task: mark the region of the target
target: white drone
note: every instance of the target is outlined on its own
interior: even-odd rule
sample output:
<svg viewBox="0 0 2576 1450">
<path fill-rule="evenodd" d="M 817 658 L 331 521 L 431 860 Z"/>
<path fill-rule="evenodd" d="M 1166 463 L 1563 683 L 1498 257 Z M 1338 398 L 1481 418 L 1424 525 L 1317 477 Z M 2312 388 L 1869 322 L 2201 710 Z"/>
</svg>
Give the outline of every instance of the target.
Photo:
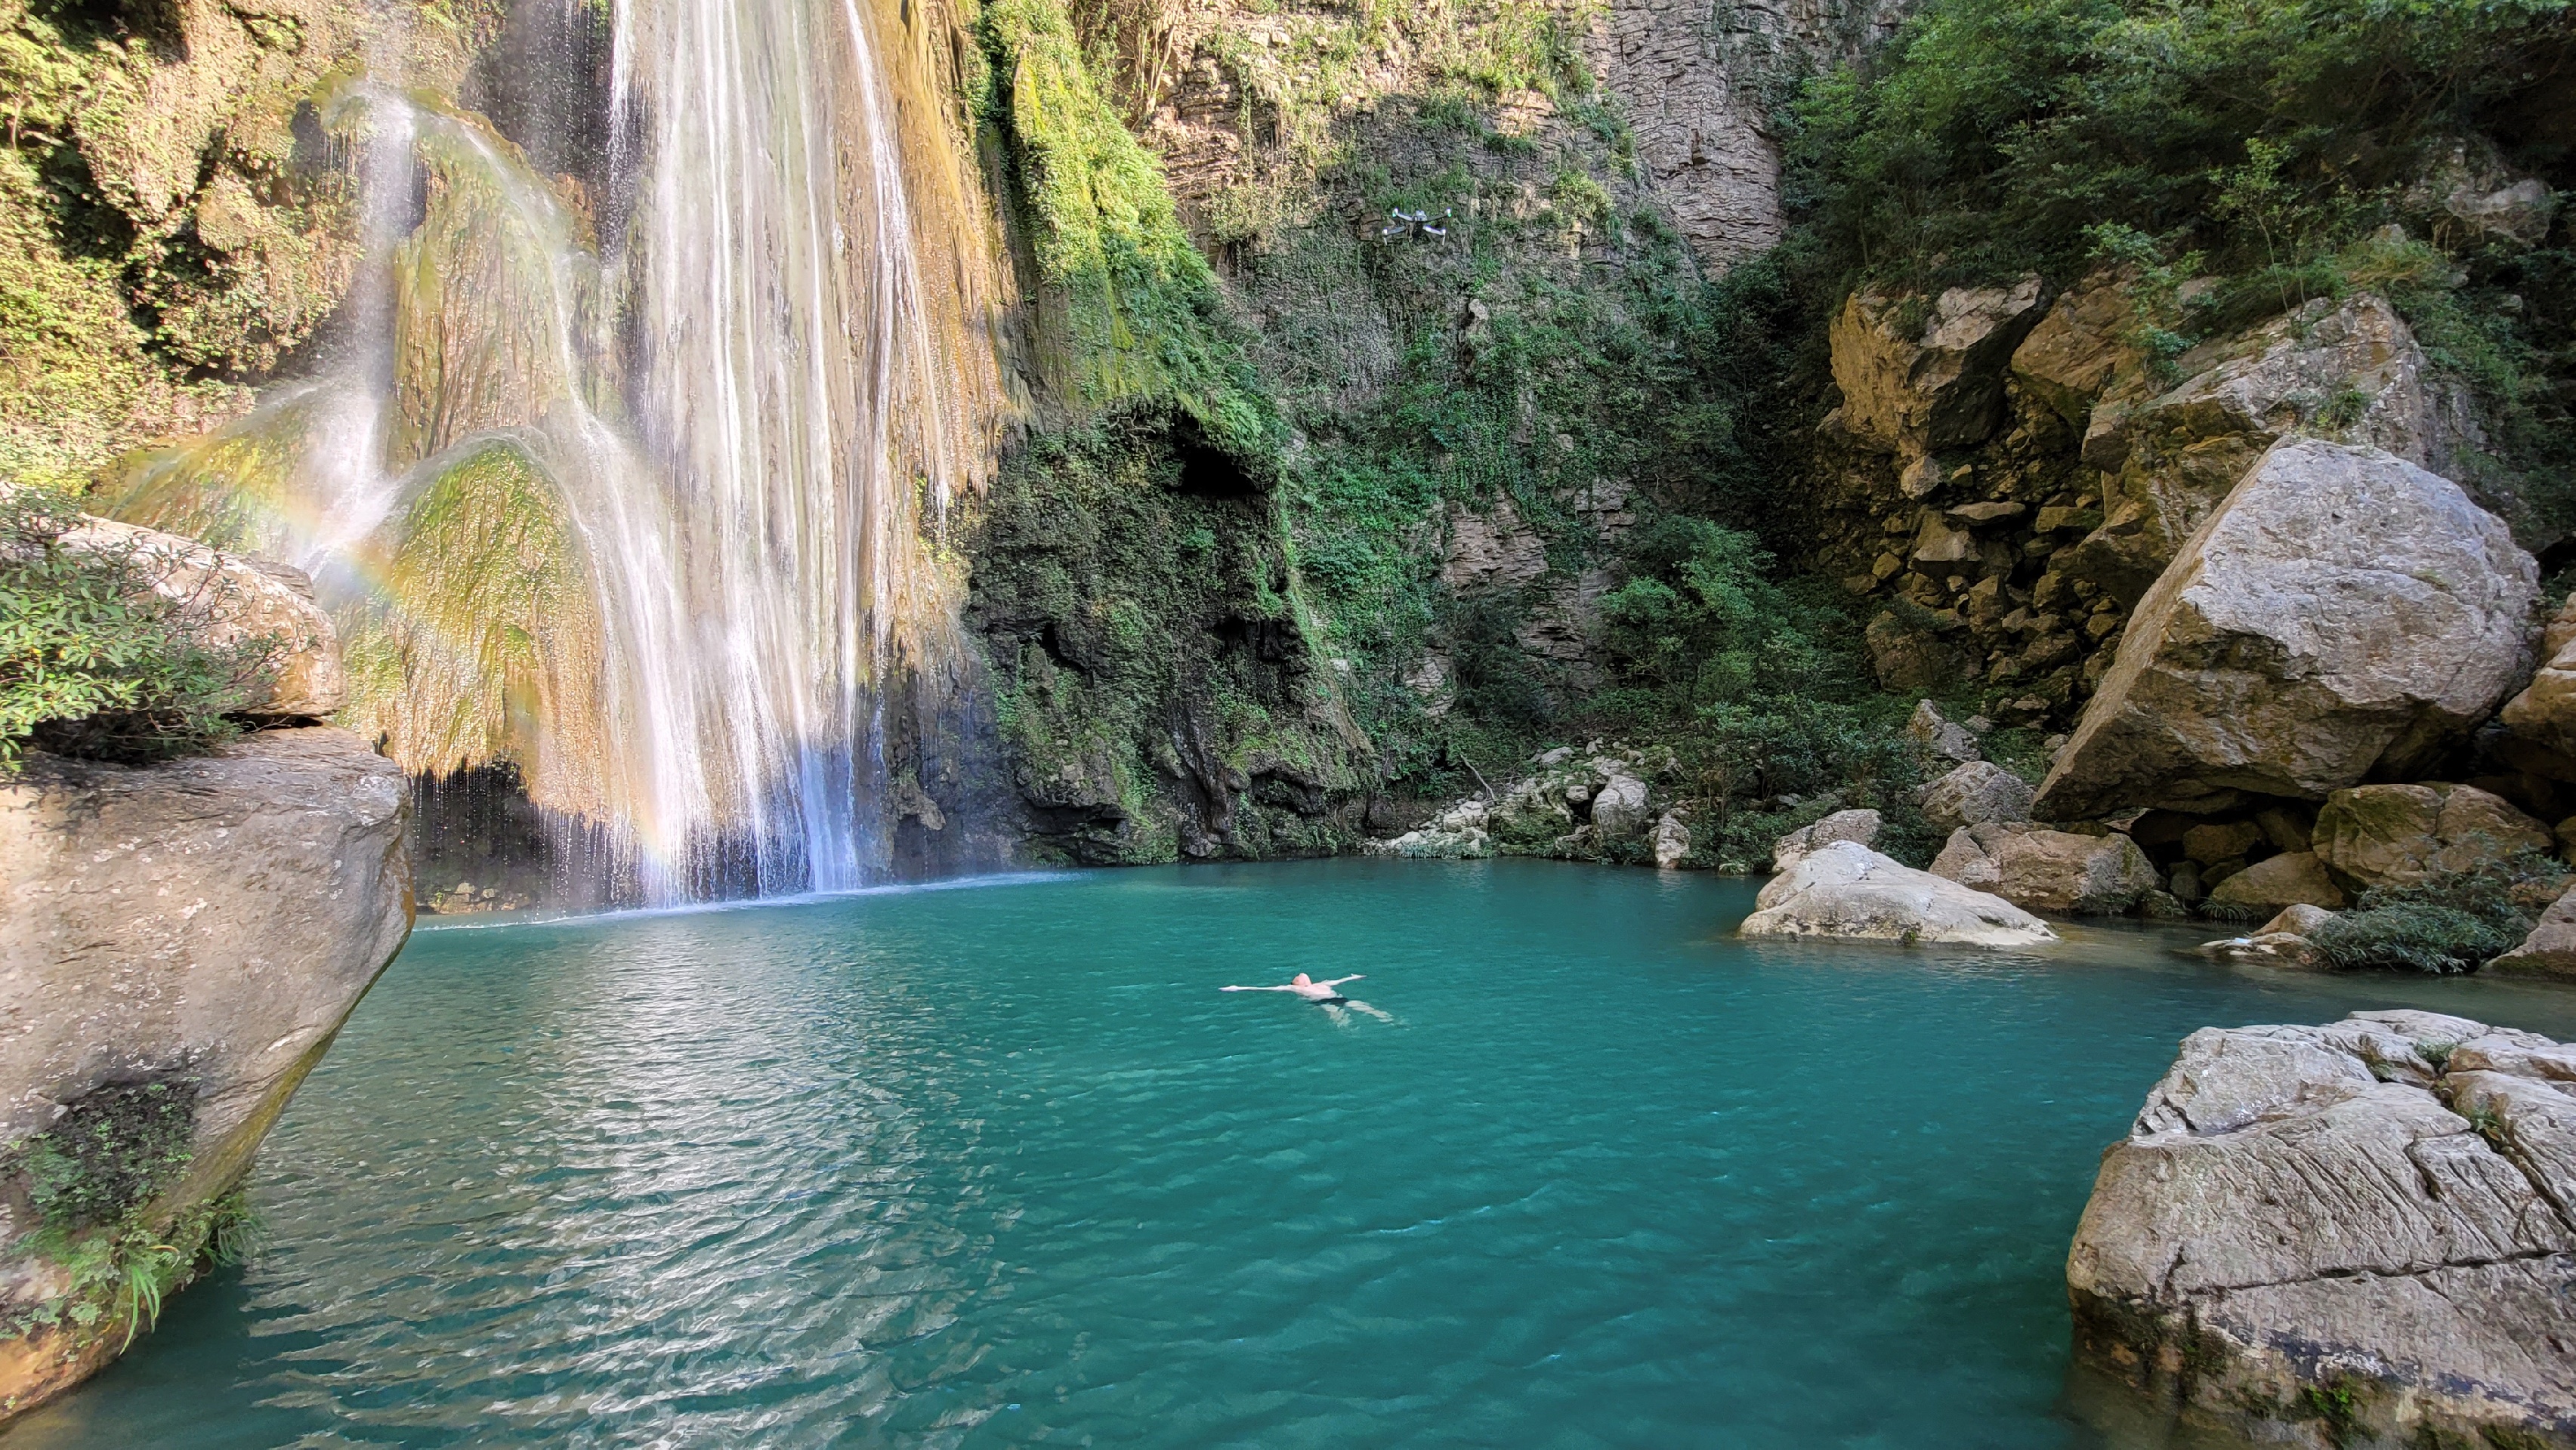
<svg viewBox="0 0 2576 1450">
<path fill-rule="evenodd" d="M 1398 206 L 1390 210 L 1391 224 L 1381 228 L 1381 239 L 1391 239 L 1416 233 L 1435 238 L 1446 237 L 1455 209 L 1445 209 L 1436 223 L 1425 210 L 1409 212 Z"/>
</svg>

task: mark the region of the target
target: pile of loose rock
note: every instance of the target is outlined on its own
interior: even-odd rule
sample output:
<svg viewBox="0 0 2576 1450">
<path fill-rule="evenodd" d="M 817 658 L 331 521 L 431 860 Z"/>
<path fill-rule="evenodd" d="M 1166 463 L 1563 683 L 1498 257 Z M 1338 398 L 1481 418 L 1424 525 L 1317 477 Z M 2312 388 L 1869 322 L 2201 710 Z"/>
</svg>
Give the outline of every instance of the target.
<svg viewBox="0 0 2576 1450">
<path fill-rule="evenodd" d="M 1419 828 L 1365 846 L 1372 853 L 1414 857 L 1475 858 L 1503 854 L 1582 860 L 1649 860 L 1666 870 L 1683 864 L 1693 847 L 1685 809 L 1675 801 L 1671 787 L 1680 767 L 1670 752 L 1652 752 L 1595 740 L 1584 751 L 1563 745 L 1530 758 L 1530 772 L 1503 789 L 1459 801 Z"/>
</svg>

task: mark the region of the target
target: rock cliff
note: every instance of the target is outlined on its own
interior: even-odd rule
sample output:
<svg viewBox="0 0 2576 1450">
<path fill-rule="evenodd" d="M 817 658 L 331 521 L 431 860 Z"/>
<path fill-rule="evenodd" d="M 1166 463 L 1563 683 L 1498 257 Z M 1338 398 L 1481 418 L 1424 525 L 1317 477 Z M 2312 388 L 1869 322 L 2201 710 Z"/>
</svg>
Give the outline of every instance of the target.
<svg viewBox="0 0 2576 1450">
<path fill-rule="evenodd" d="M 0 1415 L 27 1408 L 97 1369 L 149 1323 L 160 1298 L 223 1253 L 240 1208 L 235 1193 L 261 1139 L 410 930 L 414 901 L 404 838 L 408 799 L 399 771 L 347 731 L 313 726 L 256 733 L 205 757 L 134 768 L 36 755 L 0 792 L 0 1232 Z"/>
</svg>

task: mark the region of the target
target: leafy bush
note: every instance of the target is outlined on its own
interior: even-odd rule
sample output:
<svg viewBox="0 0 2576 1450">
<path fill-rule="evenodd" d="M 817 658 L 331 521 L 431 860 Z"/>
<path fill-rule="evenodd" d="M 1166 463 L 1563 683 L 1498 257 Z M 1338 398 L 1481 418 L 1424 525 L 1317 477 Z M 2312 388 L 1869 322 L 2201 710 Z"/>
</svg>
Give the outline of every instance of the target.
<svg viewBox="0 0 2576 1450">
<path fill-rule="evenodd" d="M 2526 854 L 2478 871 L 2443 874 L 2414 885 L 2375 888 L 2362 894 L 2353 910 L 2320 927 L 2308 940 L 2326 964 L 2339 969 L 2386 968 L 2441 974 L 2467 973 L 2520 944 L 2533 927 L 2536 916 L 2516 899 L 2516 885 L 2564 876 L 2563 869 L 2537 853 Z"/>
<path fill-rule="evenodd" d="M 270 668 L 275 646 L 255 641 L 219 648 L 198 643 L 191 606 L 155 593 L 156 566 L 135 549 L 68 547 L 61 537 L 78 524 L 78 513 L 47 494 L 22 488 L 0 493 L 0 768 L 14 768 L 29 744 L 60 754 L 137 763 L 204 750 L 238 733 L 228 716 L 248 703 Z"/>
<path fill-rule="evenodd" d="M 1601 600 L 1602 633 L 1618 677 L 1598 705 L 1621 728 L 1669 740 L 1680 757 L 1723 860 L 1756 861 L 1793 818 L 1814 811 L 1780 800 L 1838 790 L 1847 805 L 1873 805 L 1889 818 L 1886 845 L 1902 859 L 1928 859 L 1931 837 L 1910 804 L 1923 764 L 1899 728 L 1903 704 L 1874 690 L 1857 647 L 1859 632 L 1842 603 L 1816 582 L 1775 579 L 1773 559 L 1750 534 L 1701 518 L 1670 516 L 1639 530 L 1630 546 L 1629 579 Z"/>
</svg>

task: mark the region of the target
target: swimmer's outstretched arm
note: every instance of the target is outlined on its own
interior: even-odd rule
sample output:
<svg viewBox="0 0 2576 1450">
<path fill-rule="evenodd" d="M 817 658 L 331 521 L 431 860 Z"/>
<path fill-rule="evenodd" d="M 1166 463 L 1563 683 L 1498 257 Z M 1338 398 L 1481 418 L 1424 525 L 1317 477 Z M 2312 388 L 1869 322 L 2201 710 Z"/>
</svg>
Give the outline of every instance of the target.
<svg viewBox="0 0 2576 1450">
<path fill-rule="evenodd" d="M 1230 985 L 1217 989 L 1225 992 L 1246 991 L 1294 991 L 1295 987 L 1286 985 L 1249 986 Z"/>
<path fill-rule="evenodd" d="M 1353 974 L 1342 978 L 1321 982 L 1316 985 L 1332 987 L 1348 982 L 1364 979 L 1365 974 Z"/>
</svg>

